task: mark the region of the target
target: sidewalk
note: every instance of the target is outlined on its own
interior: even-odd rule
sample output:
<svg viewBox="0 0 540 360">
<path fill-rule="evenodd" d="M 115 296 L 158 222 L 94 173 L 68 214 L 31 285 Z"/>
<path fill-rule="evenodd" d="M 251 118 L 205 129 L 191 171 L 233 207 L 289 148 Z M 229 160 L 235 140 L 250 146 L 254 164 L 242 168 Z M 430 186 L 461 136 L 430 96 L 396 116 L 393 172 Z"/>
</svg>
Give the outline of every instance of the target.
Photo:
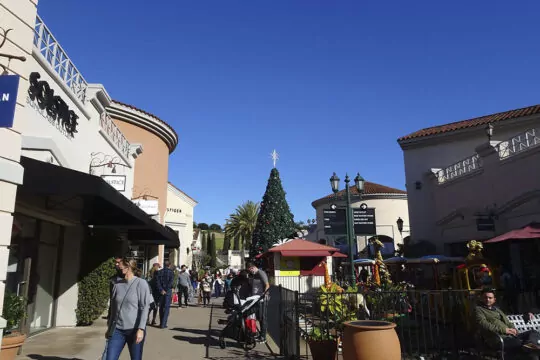
<svg viewBox="0 0 540 360">
<path fill-rule="evenodd" d="M 221 306 L 222 298 L 216 300 L 212 299 L 213 303 L 212 307 L 205 308 L 194 306 L 187 308 L 171 308 L 168 323 L 168 329 L 161 329 L 148 326 L 143 358 L 150 359 L 171 360 L 180 358 L 187 359 L 210 359 L 214 360 L 229 359 L 276 359 L 264 344 L 258 344 L 254 350 L 246 352 L 232 341 L 227 342 L 227 349 L 221 349 L 218 344 L 219 331 L 223 326 L 217 323 L 218 319 L 226 317 Z M 104 333 L 106 329 L 104 320 L 98 320 L 95 325 L 85 328 L 74 328 L 54 329 L 35 336 L 27 340 L 23 348 L 23 353 L 16 360 L 97 360 L 101 355 L 104 345 Z M 125 348 L 120 360 L 129 360 L 129 353 Z M 278 352 L 277 346 L 270 341 L 272 350 Z"/>
</svg>

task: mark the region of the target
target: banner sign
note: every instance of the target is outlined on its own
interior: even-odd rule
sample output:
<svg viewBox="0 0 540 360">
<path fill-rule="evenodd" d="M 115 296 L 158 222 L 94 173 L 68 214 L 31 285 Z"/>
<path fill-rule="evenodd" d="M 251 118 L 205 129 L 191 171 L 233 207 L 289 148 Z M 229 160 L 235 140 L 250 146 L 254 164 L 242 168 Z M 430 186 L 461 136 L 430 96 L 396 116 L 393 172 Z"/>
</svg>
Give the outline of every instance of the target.
<svg viewBox="0 0 540 360">
<path fill-rule="evenodd" d="M 14 117 L 19 83 L 19 75 L 0 75 L 0 128 L 9 128 L 13 126 Z"/>
<path fill-rule="evenodd" d="M 101 175 L 102 179 L 118 191 L 121 192 L 125 191 L 126 177 L 125 175 Z"/>
</svg>

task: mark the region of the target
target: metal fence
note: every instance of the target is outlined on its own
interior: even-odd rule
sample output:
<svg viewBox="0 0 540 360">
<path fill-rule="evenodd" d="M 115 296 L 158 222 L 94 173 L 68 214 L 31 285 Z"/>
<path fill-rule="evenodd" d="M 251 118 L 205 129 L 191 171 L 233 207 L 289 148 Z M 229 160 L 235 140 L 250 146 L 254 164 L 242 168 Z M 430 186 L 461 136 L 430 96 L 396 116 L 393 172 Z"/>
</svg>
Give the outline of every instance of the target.
<svg viewBox="0 0 540 360">
<path fill-rule="evenodd" d="M 403 359 L 438 359 L 442 358 L 457 359 L 476 352 L 474 325 L 474 309 L 477 299 L 477 293 L 465 290 L 424 291 L 420 290 L 394 291 L 369 291 L 362 293 L 303 293 L 287 289 L 282 286 L 272 286 L 268 314 L 276 314 L 268 317 L 269 333 L 279 346 L 281 355 L 288 359 L 311 358 L 307 337 L 315 327 L 323 333 L 328 333 L 339 339 L 342 334 L 344 321 L 358 319 L 386 320 L 396 324 L 396 332 L 400 341 Z M 537 303 L 538 293 L 527 293 L 527 304 L 514 306 L 515 314 L 530 311 L 532 305 Z M 499 295 L 499 303 L 504 306 L 510 301 L 507 296 Z"/>
</svg>

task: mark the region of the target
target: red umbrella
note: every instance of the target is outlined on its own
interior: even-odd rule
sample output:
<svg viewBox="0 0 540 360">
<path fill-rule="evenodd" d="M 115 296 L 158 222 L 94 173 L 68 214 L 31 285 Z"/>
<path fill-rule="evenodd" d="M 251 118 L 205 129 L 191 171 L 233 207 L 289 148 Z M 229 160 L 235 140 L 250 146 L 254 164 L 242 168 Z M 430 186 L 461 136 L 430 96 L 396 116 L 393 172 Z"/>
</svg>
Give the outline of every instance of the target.
<svg viewBox="0 0 540 360">
<path fill-rule="evenodd" d="M 495 243 L 515 239 L 540 239 L 540 223 L 531 223 L 522 228 L 511 231 L 488 240 L 483 243 Z"/>
</svg>

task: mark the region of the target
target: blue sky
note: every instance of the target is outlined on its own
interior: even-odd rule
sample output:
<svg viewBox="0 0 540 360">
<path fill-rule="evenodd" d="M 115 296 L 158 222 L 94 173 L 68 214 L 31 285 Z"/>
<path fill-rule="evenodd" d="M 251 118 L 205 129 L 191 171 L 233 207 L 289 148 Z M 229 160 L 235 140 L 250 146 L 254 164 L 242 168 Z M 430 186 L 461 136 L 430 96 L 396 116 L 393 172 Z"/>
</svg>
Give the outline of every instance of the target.
<svg viewBox="0 0 540 360">
<path fill-rule="evenodd" d="M 88 81 L 104 84 L 112 97 L 156 114 L 174 127 L 180 135 L 180 143 L 170 160 L 169 177 L 174 184 L 199 201 L 194 213 L 196 222 L 221 223 L 244 200 L 261 200 L 272 165 L 270 153 L 275 147 L 281 158 L 278 164 L 288 201 L 297 221 L 313 218 L 312 201 L 330 192 L 329 178 L 334 170 L 343 179 L 346 172 L 352 175 L 359 171 L 367 180 L 403 189 L 404 183 L 402 152 L 396 142 L 398 137 L 421 128 L 538 103 L 540 49 L 537 45 L 540 32 L 537 19 L 540 8 L 539 1 L 437 1 L 429 0 L 355 1 L 285 0 L 259 1 L 182 1 L 104 0 L 82 1 L 48 0 L 39 2 L 38 11 Z"/>
</svg>

